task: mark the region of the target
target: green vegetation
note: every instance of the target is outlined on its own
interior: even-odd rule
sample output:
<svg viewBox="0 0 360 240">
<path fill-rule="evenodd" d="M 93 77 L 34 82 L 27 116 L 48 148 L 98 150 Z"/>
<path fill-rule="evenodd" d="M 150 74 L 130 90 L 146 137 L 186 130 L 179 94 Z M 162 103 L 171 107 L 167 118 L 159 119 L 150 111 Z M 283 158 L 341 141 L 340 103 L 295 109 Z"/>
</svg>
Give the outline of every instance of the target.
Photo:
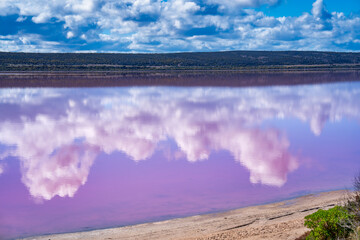
<svg viewBox="0 0 360 240">
<path fill-rule="evenodd" d="M 306 239 L 317 239 L 322 240 L 343 238 L 347 238 L 350 233 L 350 229 L 342 227 L 341 222 L 348 221 L 351 217 L 344 207 L 336 206 L 328 210 L 323 210 L 321 209 L 314 213 L 305 217 L 305 221 L 304 225 L 312 230 Z"/>
<path fill-rule="evenodd" d="M 323 210 L 321 209 L 314 213 L 305 217 L 305 221 L 304 225 L 312 230 L 307 235 L 306 239 L 312 240 L 313 239 L 317 240 L 338 239 L 349 239 L 360 240 L 360 172 L 356 178 L 355 176 L 354 183 L 354 193 L 348 196 L 344 205 L 345 206 L 336 206 L 328 210 Z"/>
<path fill-rule="evenodd" d="M 221 69 L 225 70 L 272 69 L 297 69 L 301 70 L 312 69 L 360 68 L 360 53 L 346 53 L 326 52 L 304 51 L 229 51 L 227 52 L 209 52 L 187 53 L 144 54 L 124 54 L 90 53 L 22 53 L 0 52 L 0 71 L 113 71 L 136 70 L 217 70 Z"/>
<path fill-rule="evenodd" d="M 353 239 L 359 240 L 360 238 L 360 172 L 354 179 L 354 185 L 353 183 L 354 189 L 354 194 L 348 196 L 346 202 L 345 207 L 346 209 L 352 217 L 346 221 L 342 222 L 342 226 L 346 228 L 351 229 L 351 235 L 352 239 Z"/>
</svg>

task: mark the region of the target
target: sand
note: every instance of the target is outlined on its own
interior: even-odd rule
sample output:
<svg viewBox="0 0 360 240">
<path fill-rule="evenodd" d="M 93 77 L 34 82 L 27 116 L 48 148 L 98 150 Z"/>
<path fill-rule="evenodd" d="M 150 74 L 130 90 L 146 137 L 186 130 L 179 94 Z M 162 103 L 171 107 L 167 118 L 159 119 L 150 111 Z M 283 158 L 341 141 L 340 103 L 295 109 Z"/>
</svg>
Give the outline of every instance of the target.
<svg viewBox="0 0 360 240">
<path fill-rule="evenodd" d="M 247 207 L 221 213 L 200 215 L 189 217 L 123 227 L 82 232 L 50 235 L 26 238 L 27 239 L 57 239 L 61 240 L 70 239 L 120 239 L 124 240 L 147 239 L 184 239 L 195 240 L 218 239 L 294 239 L 300 236 L 309 230 L 303 225 L 305 216 L 314 212 L 320 209 L 327 209 L 341 203 L 348 192 L 342 190 L 308 195 L 285 201 L 257 206 Z"/>
</svg>

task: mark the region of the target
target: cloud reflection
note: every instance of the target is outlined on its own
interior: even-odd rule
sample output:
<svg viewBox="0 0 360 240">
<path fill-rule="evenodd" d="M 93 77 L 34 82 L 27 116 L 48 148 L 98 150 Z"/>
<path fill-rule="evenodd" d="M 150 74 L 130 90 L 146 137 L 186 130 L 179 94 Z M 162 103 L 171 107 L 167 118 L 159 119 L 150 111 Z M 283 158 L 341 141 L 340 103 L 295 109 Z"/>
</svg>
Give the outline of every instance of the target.
<svg viewBox="0 0 360 240">
<path fill-rule="evenodd" d="M 63 146 L 55 150 L 55 153 L 48 156 L 41 154 L 37 158 L 26 161 L 22 161 L 22 165 L 23 173 L 22 180 L 29 189 L 30 193 L 33 197 L 48 200 L 57 195 L 61 197 L 68 196 L 72 198 L 81 185 L 85 184 L 89 173 L 90 168 L 94 161 L 99 150 L 95 147 L 84 145 L 78 145 L 74 144 L 72 145 Z"/>
<path fill-rule="evenodd" d="M 284 133 L 274 128 L 263 128 L 262 123 L 266 120 L 289 118 L 296 118 L 308 122 L 314 134 L 320 135 L 325 122 L 339 120 L 344 117 L 359 119 L 360 113 L 360 89 L 357 84 L 334 84 L 332 85 L 261 88 L 169 88 L 165 87 L 137 88 L 89 89 L 85 90 L 63 89 L 53 90 L 45 89 L 15 90 L 13 98 L 8 90 L 0 90 L 1 101 L 0 107 L 17 108 L 21 109 L 9 119 L 0 119 L 0 143 L 9 146 L 17 146 L 6 155 L 17 156 L 21 162 L 22 181 L 28 188 L 32 197 L 48 200 L 55 196 L 72 197 L 81 185 L 85 184 L 91 167 L 98 154 L 102 151 L 108 154 L 117 151 L 122 151 L 136 161 L 144 160 L 152 156 L 157 149 L 159 142 L 173 139 L 187 159 L 192 162 L 207 159 L 213 151 L 228 150 L 234 158 L 249 170 L 251 182 L 281 187 L 286 182 L 288 173 L 296 169 L 298 165 L 296 158 L 289 152 L 289 142 Z"/>
</svg>

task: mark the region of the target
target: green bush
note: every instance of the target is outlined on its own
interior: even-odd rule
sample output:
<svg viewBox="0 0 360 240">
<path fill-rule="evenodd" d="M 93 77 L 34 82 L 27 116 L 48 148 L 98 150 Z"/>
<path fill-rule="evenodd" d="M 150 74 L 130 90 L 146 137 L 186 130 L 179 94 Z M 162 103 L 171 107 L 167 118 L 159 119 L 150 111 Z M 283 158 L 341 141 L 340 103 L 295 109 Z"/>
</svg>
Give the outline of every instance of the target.
<svg viewBox="0 0 360 240">
<path fill-rule="evenodd" d="M 328 210 L 323 210 L 321 209 L 314 213 L 305 217 L 305 221 L 304 225 L 312 230 L 309 235 L 306 239 L 311 239 L 322 240 L 333 239 L 346 238 L 350 235 L 351 230 L 342 226 L 341 226 L 343 222 L 349 220 L 351 217 L 345 208 L 339 206 L 335 206 L 335 207 Z"/>
</svg>

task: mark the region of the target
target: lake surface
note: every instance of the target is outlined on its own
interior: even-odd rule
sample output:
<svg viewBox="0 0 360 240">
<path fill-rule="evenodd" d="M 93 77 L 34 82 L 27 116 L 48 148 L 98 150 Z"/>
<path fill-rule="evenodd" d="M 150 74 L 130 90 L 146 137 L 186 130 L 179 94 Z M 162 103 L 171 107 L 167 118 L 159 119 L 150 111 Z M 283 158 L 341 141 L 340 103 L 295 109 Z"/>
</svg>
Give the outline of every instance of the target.
<svg viewBox="0 0 360 240">
<path fill-rule="evenodd" d="M 263 87 L 195 87 L 135 86 L 104 88 L 1 88 L 0 94 L 0 239 L 51 233 L 78 231 L 126 225 L 220 211 L 285 199 L 315 192 L 347 188 L 351 188 L 352 178 L 360 169 L 360 81 L 329 84 Z"/>
</svg>

